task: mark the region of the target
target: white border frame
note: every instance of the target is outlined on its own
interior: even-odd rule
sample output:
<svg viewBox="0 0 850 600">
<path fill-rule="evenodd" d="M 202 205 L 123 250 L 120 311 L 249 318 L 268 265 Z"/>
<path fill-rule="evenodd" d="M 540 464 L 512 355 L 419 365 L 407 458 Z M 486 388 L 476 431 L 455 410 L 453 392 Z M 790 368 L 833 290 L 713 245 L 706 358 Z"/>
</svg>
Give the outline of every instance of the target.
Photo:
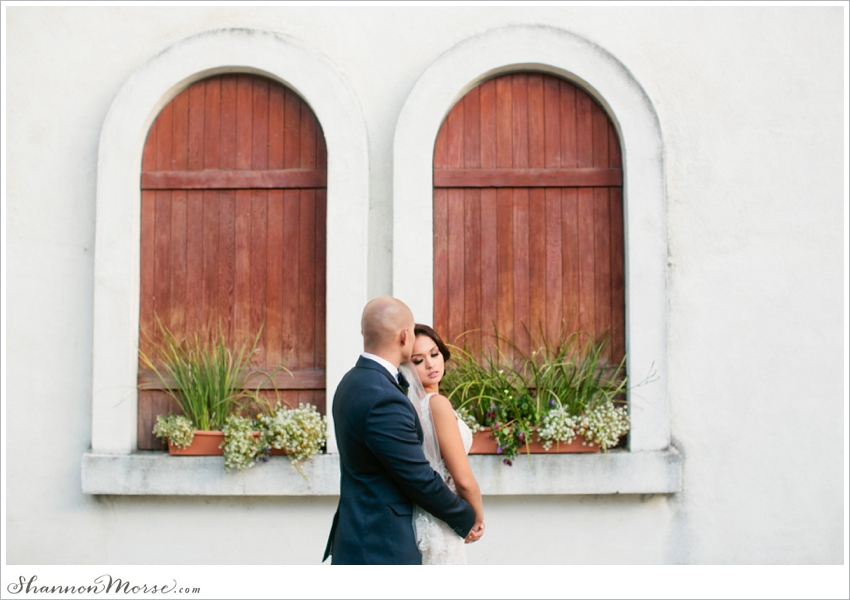
<svg viewBox="0 0 850 600">
<path fill-rule="evenodd" d="M 646 93 L 624 65 L 604 49 L 572 33 L 550 27 L 522 25 L 495 29 L 459 43 L 439 57 L 417 81 L 403 107 L 397 123 L 394 144 L 394 231 L 393 272 L 394 294 L 407 302 L 419 319 L 433 318 L 433 262 L 421 258 L 433 255 L 432 178 L 433 148 L 440 125 L 455 103 L 482 81 L 502 73 L 525 70 L 551 73 L 576 83 L 598 100 L 613 121 L 621 140 L 624 174 L 625 269 L 627 370 L 634 382 L 653 372 L 656 381 L 629 392 L 631 420 L 630 447 L 631 452 L 665 450 L 671 443 L 667 389 L 667 238 L 662 139 L 659 120 Z"/>
<path fill-rule="evenodd" d="M 140 177 L 143 146 L 148 130 L 162 107 L 181 91 L 197 80 L 220 73 L 245 72 L 269 76 L 296 91 L 310 105 L 324 130 L 328 150 L 327 231 L 327 291 L 326 336 L 335 341 L 326 347 L 327 410 L 330 415 L 333 390 L 361 350 L 360 315 L 367 298 L 367 236 L 369 179 L 368 142 L 363 112 L 349 84 L 324 55 L 282 35 L 248 29 L 226 29 L 206 32 L 180 41 L 152 58 L 130 76 L 113 100 L 102 128 L 98 158 L 94 292 L 92 451 L 99 454 L 129 454 L 137 451 L 137 358 L 140 298 Z M 329 423 L 328 452 L 336 453 L 333 423 Z"/>
</svg>

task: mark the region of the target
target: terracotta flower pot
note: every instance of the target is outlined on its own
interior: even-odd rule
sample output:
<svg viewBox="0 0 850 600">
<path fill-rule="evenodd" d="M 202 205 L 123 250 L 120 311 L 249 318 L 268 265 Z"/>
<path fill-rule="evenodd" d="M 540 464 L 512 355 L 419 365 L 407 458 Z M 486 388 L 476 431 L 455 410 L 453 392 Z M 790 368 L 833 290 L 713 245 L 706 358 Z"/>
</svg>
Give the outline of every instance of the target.
<svg viewBox="0 0 850 600">
<path fill-rule="evenodd" d="M 191 444 L 185 448 L 178 448 L 168 441 L 169 455 L 194 456 L 222 456 L 224 452 L 223 447 L 223 443 L 225 438 L 223 432 L 219 431 L 208 431 L 196 430 Z M 290 452 L 284 449 L 271 449 L 271 455 L 286 455 Z M 260 432 L 253 432 L 255 437 L 259 436 Z"/>
<path fill-rule="evenodd" d="M 169 439 L 169 455 L 198 456 L 223 455 L 223 448 L 220 448 L 224 441 L 224 434 L 220 431 L 208 431 L 196 430 L 191 444 L 185 448 L 179 448 L 173 445 Z"/>
<path fill-rule="evenodd" d="M 585 440 L 583 436 L 577 436 L 570 444 L 554 441 L 549 451 L 545 450 L 535 430 L 532 441 L 527 445 L 520 445 L 520 453 L 542 454 L 567 453 L 591 453 L 601 450 L 598 444 L 591 442 L 584 444 Z M 491 428 L 487 427 L 473 435 L 473 443 L 469 454 L 498 454 L 497 449 L 498 445 Z"/>
</svg>

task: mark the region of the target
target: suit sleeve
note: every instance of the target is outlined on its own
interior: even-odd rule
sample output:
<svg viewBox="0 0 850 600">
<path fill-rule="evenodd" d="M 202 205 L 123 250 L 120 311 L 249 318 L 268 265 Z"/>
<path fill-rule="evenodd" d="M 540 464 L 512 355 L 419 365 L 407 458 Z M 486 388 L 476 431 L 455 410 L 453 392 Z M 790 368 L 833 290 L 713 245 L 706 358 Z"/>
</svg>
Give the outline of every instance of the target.
<svg viewBox="0 0 850 600">
<path fill-rule="evenodd" d="M 474 525 L 475 517 L 472 507 L 449 489 L 438 474 L 433 470 L 425 457 L 417 436 L 414 410 L 406 399 L 389 398 L 375 403 L 366 420 L 366 444 L 412 501 L 428 512 L 447 523 L 460 537 L 465 537 Z"/>
</svg>

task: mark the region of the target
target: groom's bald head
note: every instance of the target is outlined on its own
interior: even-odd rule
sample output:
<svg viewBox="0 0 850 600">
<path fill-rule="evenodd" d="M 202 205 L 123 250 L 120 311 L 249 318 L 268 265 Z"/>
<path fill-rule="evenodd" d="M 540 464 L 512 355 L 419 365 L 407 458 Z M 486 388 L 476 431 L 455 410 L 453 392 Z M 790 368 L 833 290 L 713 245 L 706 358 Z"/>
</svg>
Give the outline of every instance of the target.
<svg viewBox="0 0 850 600">
<path fill-rule="evenodd" d="M 391 297 L 385 296 L 374 299 L 367 303 L 363 311 L 361 323 L 361 329 L 364 339 L 364 351 L 378 354 L 380 350 L 395 349 L 400 341 L 403 345 L 406 340 L 399 340 L 399 336 L 407 329 L 411 328 L 414 321 L 413 314 L 407 305 L 401 301 Z M 411 329 L 407 335 L 412 336 L 414 331 Z"/>
</svg>

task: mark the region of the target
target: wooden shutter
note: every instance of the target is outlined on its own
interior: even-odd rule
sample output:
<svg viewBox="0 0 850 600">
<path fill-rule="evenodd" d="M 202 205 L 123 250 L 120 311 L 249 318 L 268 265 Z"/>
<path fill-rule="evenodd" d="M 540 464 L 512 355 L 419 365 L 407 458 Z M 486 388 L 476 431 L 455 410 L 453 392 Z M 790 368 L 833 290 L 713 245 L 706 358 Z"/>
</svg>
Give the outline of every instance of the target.
<svg viewBox="0 0 850 600">
<path fill-rule="evenodd" d="M 264 327 L 253 369 L 272 369 L 283 359 L 295 377 L 281 373 L 270 387 L 280 389 L 280 398 L 289 404 L 312 403 L 325 412 L 325 296 L 326 148 L 322 129 L 310 108 L 292 90 L 260 76 L 233 74 L 204 79 L 183 90 L 160 113 L 148 133 L 142 161 L 141 270 L 140 344 L 148 352 L 146 335 L 159 340 L 155 316 L 177 334 L 192 333 L 207 324 L 220 322 L 230 339 L 239 344 Z M 140 367 L 140 382 L 148 391 L 139 392 L 139 448 L 146 449 L 162 447 L 151 431 L 157 415 L 175 408 L 151 374 Z"/>
<path fill-rule="evenodd" d="M 492 331 L 493 324 L 525 350 L 530 348 L 526 325 L 535 335 L 541 325 L 551 340 L 565 326 L 565 333 L 580 331 L 591 335 L 612 334 L 611 358 L 618 361 L 624 353 L 624 311 L 622 171 L 619 137 L 603 109 L 583 90 L 554 76 L 531 73 L 517 73 L 492 78 L 476 87 L 455 105 L 440 128 L 434 151 L 434 297 L 435 327 L 451 342 L 461 335 L 474 346 L 482 341 L 481 331 Z"/>
</svg>

